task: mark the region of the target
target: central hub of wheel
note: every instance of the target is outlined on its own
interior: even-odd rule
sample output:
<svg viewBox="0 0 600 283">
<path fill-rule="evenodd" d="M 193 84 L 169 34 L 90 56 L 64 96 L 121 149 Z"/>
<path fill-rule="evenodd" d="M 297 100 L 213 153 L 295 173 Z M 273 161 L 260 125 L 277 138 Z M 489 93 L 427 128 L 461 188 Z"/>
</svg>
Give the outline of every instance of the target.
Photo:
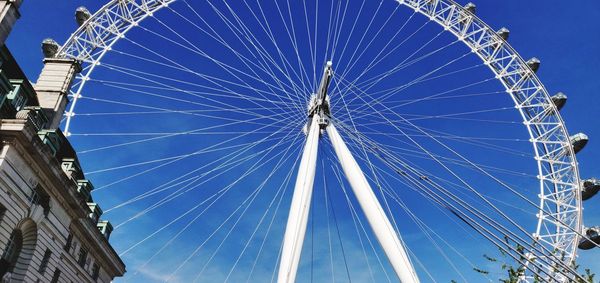
<svg viewBox="0 0 600 283">
<path fill-rule="evenodd" d="M 318 123 L 321 129 L 326 128 L 329 123 L 330 113 L 331 115 L 328 93 L 328 89 L 333 75 L 332 66 L 332 62 L 328 61 L 325 67 L 323 75 L 317 92 L 312 94 L 310 100 L 308 104 L 308 120 L 307 124 L 305 128 L 305 132 L 309 129 L 311 125 L 312 119 L 315 115 L 318 115 Z"/>
</svg>

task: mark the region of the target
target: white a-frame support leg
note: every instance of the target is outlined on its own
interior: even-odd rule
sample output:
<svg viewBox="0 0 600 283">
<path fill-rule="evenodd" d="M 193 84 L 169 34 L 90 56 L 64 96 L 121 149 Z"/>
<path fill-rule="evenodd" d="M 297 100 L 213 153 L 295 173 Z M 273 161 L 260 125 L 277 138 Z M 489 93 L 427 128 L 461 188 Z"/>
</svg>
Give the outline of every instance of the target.
<svg viewBox="0 0 600 283">
<path fill-rule="evenodd" d="M 413 283 L 420 282 L 404 247 L 400 241 L 394 229 L 362 171 L 332 122 L 327 127 L 327 132 L 328 136 L 331 141 L 345 174 L 367 219 L 386 255 L 391 265 L 402 283 Z"/>
<path fill-rule="evenodd" d="M 327 91 L 332 75 L 332 62 L 327 62 L 318 92 L 309 106 L 309 118 L 312 114 L 312 121 L 308 124 L 307 137 L 298 173 L 284 237 L 283 247 L 278 274 L 278 283 L 291 283 L 295 280 L 307 226 L 315 175 L 319 139 L 320 123 L 327 128 L 327 132 L 346 176 L 368 221 L 391 264 L 401 282 L 406 283 L 418 283 L 419 281 L 415 271 L 403 246 L 361 169 L 332 123 L 327 124 L 327 120 L 319 121 L 320 118 L 326 118 L 330 115 Z"/>
<path fill-rule="evenodd" d="M 307 226 L 315 175 L 320 127 L 318 123 L 319 115 L 317 114 L 313 116 L 312 121 L 308 126 L 307 133 L 307 137 L 302 156 L 296 181 L 286 228 L 284 236 L 283 247 L 279 268 L 278 279 L 278 283 L 290 283 L 295 281 L 297 271 Z"/>
</svg>

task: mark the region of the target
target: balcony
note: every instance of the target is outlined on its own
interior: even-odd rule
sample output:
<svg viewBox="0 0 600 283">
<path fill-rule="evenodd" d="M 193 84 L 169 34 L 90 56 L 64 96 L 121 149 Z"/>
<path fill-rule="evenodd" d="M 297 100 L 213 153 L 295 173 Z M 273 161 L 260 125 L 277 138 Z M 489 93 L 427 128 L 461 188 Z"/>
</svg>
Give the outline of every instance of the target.
<svg viewBox="0 0 600 283">
<path fill-rule="evenodd" d="M 60 130 L 40 130 L 42 131 L 38 131 L 38 135 L 45 145 L 47 145 L 51 151 L 53 155 L 53 156 L 57 157 L 62 145 L 68 141 L 66 139 Z"/>
<path fill-rule="evenodd" d="M 6 76 L 6 72 L 4 70 L 0 70 L 0 118 L 13 118 L 16 112 L 16 110 L 12 106 L 8 97 L 9 93 L 13 90 L 13 87 L 9 80 Z"/>
<path fill-rule="evenodd" d="M 88 202 L 91 202 L 92 200 L 91 196 L 91 192 L 94 188 L 93 184 L 88 180 L 82 179 L 78 180 L 77 179 L 78 191 L 78 192 L 82 198 Z"/>
<path fill-rule="evenodd" d="M 60 129 L 46 129 L 38 131 L 38 135 L 45 145 L 46 144 L 55 158 L 61 163 L 61 167 L 67 176 L 75 181 L 85 179 L 83 171 L 73 148 Z"/>
<path fill-rule="evenodd" d="M 10 79 L 10 83 L 13 87 L 11 91 L 8 93 L 7 97 L 10 101 L 15 110 L 18 111 L 23 110 L 27 106 L 33 104 L 37 104 L 36 94 L 31 85 L 28 81 L 21 79 Z"/>
<path fill-rule="evenodd" d="M 106 220 L 102 220 L 97 223 L 97 226 L 101 234 L 108 240 L 113 230 L 113 227 L 111 223 L 110 222 Z"/>
<path fill-rule="evenodd" d="M 89 208 L 90 212 L 88 216 L 93 222 L 93 223 L 98 224 L 100 217 L 103 213 L 103 212 L 97 203 L 89 202 L 87 204 Z"/>
<path fill-rule="evenodd" d="M 66 175 L 70 178 L 74 180 L 84 179 L 83 171 L 79 162 L 77 158 L 72 158 L 68 157 L 70 158 L 63 158 L 61 161 L 61 166 Z"/>
<path fill-rule="evenodd" d="M 25 119 L 30 121 L 34 126 L 37 132 L 43 129 L 47 123 L 48 119 L 44 112 L 42 108 L 38 106 L 26 106 L 16 114 L 16 119 Z"/>
</svg>

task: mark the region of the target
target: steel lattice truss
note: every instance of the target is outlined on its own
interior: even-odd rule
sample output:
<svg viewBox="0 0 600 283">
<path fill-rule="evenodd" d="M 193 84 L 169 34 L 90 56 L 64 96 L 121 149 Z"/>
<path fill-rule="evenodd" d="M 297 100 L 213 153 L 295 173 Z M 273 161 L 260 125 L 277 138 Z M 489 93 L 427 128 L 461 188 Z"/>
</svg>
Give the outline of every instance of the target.
<svg viewBox="0 0 600 283">
<path fill-rule="evenodd" d="M 539 220 L 534 236 L 537 240 L 536 245 L 542 245 L 548 253 L 537 257 L 551 257 L 562 260 L 566 266 L 571 266 L 575 259 L 582 223 L 582 216 L 579 175 L 576 160 L 566 127 L 557 109 L 544 86 L 520 55 L 494 30 L 466 9 L 451 0 L 396 0 L 399 4 L 407 6 L 436 22 L 463 42 L 492 70 L 511 96 L 528 130 L 538 166 L 540 189 L 540 210 L 538 216 Z M 66 130 L 67 134 L 74 107 L 89 76 L 112 46 L 130 30 L 162 8 L 167 6 L 176 0 L 112 0 L 97 12 L 84 24 L 79 28 L 61 48 L 57 57 L 70 58 L 83 62 L 83 70 L 71 90 L 73 99 L 70 109 L 66 114 L 67 119 Z M 547 271 L 553 273 L 561 267 L 555 266 L 546 266 Z"/>
<path fill-rule="evenodd" d="M 545 256 L 564 257 L 565 263 L 570 265 L 575 259 L 578 240 L 578 233 L 581 229 L 581 205 L 578 169 L 568 133 L 559 113 L 543 85 L 538 78 L 516 51 L 493 30 L 482 21 L 452 1 L 420 0 L 422 1 L 400 1 L 440 24 L 470 47 L 496 75 L 513 99 L 516 107 L 520 112 L 527 127 L 533 144 L 538 167 L 541 190 L 539 220 L 535 237 L 553 253 Z"/>
</svg>

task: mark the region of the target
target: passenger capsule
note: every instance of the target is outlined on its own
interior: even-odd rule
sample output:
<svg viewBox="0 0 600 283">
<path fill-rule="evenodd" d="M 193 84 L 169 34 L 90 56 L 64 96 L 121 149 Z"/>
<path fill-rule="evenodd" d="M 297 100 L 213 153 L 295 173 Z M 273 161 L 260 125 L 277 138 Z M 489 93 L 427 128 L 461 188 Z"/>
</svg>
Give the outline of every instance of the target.
<svg viewBox="0 0 600 283">
<path fill-rule="evenodd" d="M 497 33 L 504 41 L 508 40 L 510 32 L 507 28 L 504 27 L 497 31 Z"/>
<path fill-rule="evenodd" d="M 600 244 L 600 227 L 591 227 L 593 228 L 588 228 L 585 233 L 585 234 L 587 238 L 582 238 L 579 243 L 578 246 L 580 249 L 587 250 L 594 248 L 596 245 Z"/>
<path fill-rule="evenodd" d="M 554 103 L 558 110 L 561 110 L 566 103 L 567 101 L 567 97 L 564 93 L 560 92 L 558 92 L 558 93 L 551 97 L 553 103 Z"/>
<path fill-rule="evenodd" d="M 527 61 L 527 64 L 529 67 L 533 72 L 537 72 L 539 68 L 540 64 L 541 63 L 539 59 L 535 57 L 533 57 Z"/>
<path fill-rule="evenodd" d="M 589 140 L 588 136 L 586 134 L 582 133 L 577 133 L 579 134 L 572 135 L 569 139 L 571 140 L 571 144 L 573 147 L 573 151 L 576 153 L 580 152 L 585 146 Z"/>
<path fill-rule="evenodd" d="M 589 140 L 588 136 L 583 133 L 579 133 L 570 137 L 570 139 L 575 155 L 585 147 Z"/>
<path fill-rule="evenodd" d="M 91 16 L 91 14 L 88 9 L 82 6 L 76 9 L 75 18 L 78 25 L 78 26 L 82 26 Z"/>
<path fill-rule="evenodd" d="M 600 180 L 599 180 L 595 178 L 589 178 L 591 179 L 584 180 L 582 183 L 582 200 L 587 200 L 591 198 L 595 195 L 600 191 Z"/>
<path fill-rule="evenodd" d="M 59 47 L 60 47 L 58 43 L 52 39 L 47 39 L 43 40 L 42 45 L 42 50 L 45 58 L 53 58 L 58 52 Z"/>
<path fill-rule="evenodd" d="M 467 3 L 464 7 L 464 9 L 473 14 L 475 14 L 476 10 L 476 5 L 474 3 L 471 2 Z"/>
</svg>

